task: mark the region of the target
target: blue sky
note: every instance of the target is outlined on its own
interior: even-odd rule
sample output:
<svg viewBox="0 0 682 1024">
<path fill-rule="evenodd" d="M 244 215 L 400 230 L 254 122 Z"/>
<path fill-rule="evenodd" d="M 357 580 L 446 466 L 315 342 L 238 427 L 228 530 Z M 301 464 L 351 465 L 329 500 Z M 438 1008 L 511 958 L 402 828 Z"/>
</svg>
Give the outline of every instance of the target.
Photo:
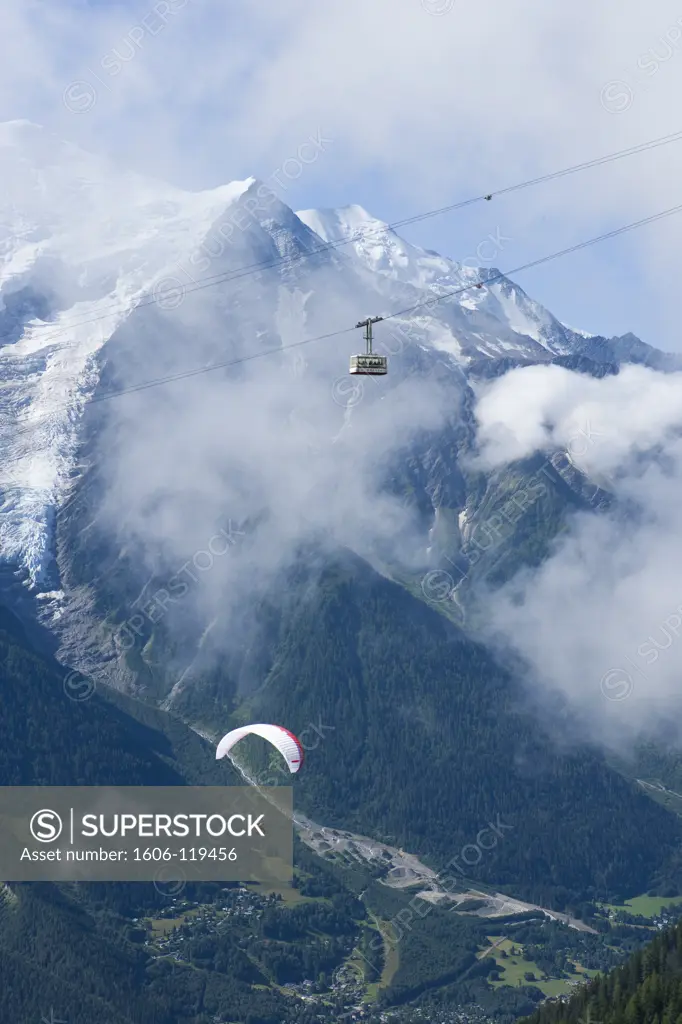
<svg viewBox="0 0 682 1024">
<path fill-rule="evenodd" d="M 194 190 L 257 175 L 295 209 L 359 204 L 388 222 L 500 188 L 682 129 L 682 11 L 677 0 L 585 0 L 571 5 L 526 0 L 263 0 L 258 5 L 230 0 L 129 0 L 124 4 L 62 0 L 3 0 L 3 37 L 9 42 L 0 65 L 0 119 L 27 118 L 128 168 Z M 603 715 L 613 713 L 616 726 L 639 728 L 647 710 L 634 700 L 610 707 L 601 685 L 619 661 L 680 607 L 682 458 L 679 375 L 659 375 L 636 368 L 600 381 L 548 367 L 534 367 L 506 375 L 495 385 L 489 426 L 514 440 L 526 427 L 529 453 L 544 442 L 549 409 L 568 449 L 579 425 L 593 423 L 599 442 L 588 452 L 586 470 L 619 477 L 619 494 L 643 508 L 631 531 L 607 517 L 582 518 L 537 575 L 524 577 L 525 592 L 490 616 L 556 689 L 581 700 L 602 739 Z M 111 522 L 133 524 L 149 553 L 174 552 L 179 565 L 229 509 L 248 509 L 240 489 L 241 459 L 246 459 L 276 516 L 271 543 L 253 546 L 262 569 L 278 563 L 310 523 L 345 540 L 371 529 L 393 531 L 393 521 L 376 493 L 376 461 L 420 427 L 431 429 L 453 409 L 434 403 L 431 388 L 410 391 L 409 405 L 387 404 L 371 424 L 374 444 L 357 448 L 352 433 L 328 456 L 300 459 L 306 433 L 281 429 L 280 391 L 262 383 L 282 384 L 277 365 L 264 363 L 225 398 L 225 380 L 209 374 L 183 381 L 181 416 L 163 388 L 144 391 L 144 429 L 139 429 L 134 402 L 112 402 Z M 491 262 L 503 271 L 681 203 L 679 143 L 611 165 L 483 203 L 404 229 L 408 239 L 462 261 L 491 236 L 505 239 Z M 569 325 L 610 335 L 631 331 L 664 349 L 682 351 L 679 316 L 682 216 L 659 223 L 519 275 L 519 285 Z M 300 413 L 299 427 L 333 406 L 324 381 L 325 405 L 303 376 L 286 382 L 287 400 Z M 661 660 L 661 695 L 679 718 L 679 656 Z M 216 603 L 235 594 L 228 571 L 212 575 L 207 595 Z M 639 453 L 661 444 L 671 461 L 643 472 Z M 181 366 L 187 354 L 181 334 L 169 351 Z M 141 347 L 151 368 L 137 380 L 158 374 L 156 354 Z"/>
<path fill-rule="evenodd" d="M 0 72 L 0 118 L 27 117 L 124 165 L 189 188 L 205 188 L 254 174 L 267 182 L 317 132 L 332 142 L 295 177 L 278 193 L 293 209 L 358 203 L 383 220 L 392 221 L 682 129 L 677 107 L 682 75 L 682 15 L 675 2 L 627 0 L 557 7 L 541 0 L 471 3 L 460 0 L 269 0 L 249 8 L 228 0 L 137 0 L 123 4 L 6 0 L 11 54 Z M 494 263 L 504 270 L 679 203 L 679 144 L 405 228 L 406 238 L 461 260 L 492 232 L 509 239 Z M 519 285 L 569 324 L 609 335 L 633 331 L 652 344 L 678 351 L 676 275 L 682 232 L 682 216 L 518 276 Z"/>
</svg>

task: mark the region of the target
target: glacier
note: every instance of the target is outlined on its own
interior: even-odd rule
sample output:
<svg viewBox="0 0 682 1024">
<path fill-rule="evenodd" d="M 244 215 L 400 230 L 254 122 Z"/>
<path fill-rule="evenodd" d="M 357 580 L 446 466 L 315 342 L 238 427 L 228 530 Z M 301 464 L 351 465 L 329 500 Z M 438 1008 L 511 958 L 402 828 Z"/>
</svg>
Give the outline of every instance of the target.
<svg viewBox="0 0 682 1024">
<path fill-rule="evenodd" d="M 449 300 L 393 319 L 390 331 L 406 339 L 412 361 L 421 354 L 441 355 L 456 376 L 482 360 L 510 358 L 529 363 L 580 351 L 592 336 L 566 327 L 497 270 L 464 265 L 409 243 L 358 205 L 332 210 L 293 211 L 253 178 L 194 193 L 123 170 L 25 120 L 0 124 L 0 563 L 13 568 L 31 591 L 60 594 L 55 564 L 55 523 L 79 481 L 83 412 L 101 385 L 111 340 L 135 324 L 137 344 L 129 353 L 144 382 L 167 371 L 161 355 L 140 327 L 139 311 L 159 298 L 164 281 L 188 291 L 193 310 L 209 302 L 214 316 L 225 316 L 232 353 L 252 357 L 272 343 L 286 348 L 306 330 L 325 329 L 324 307 L 333 309 L 337 285 L 362 317 L 372 304 L 381 315 L 456 292 Z M 331 346 L 325 356 L 309 356 L 334 377 L 346 372 Z M 226 265 L 239 287 L 222 300 Z M 208 346 L 197 340 L 195 367 L 208 362 Z M 327 276 L 307 283 L 308 267 L 323 267 Z M 296 373 L 308 364 L 298 349 L 293 350 Z M 282 317 L 282 302 L 294 305 Z M 396 377 L 407 373 L 407 361 Z"/>
<path fill-rule="evenodd" d="M 195 194 L 118 170 L 25 120 L 0 124 L 0 253 L 0 310 L 7 314 L 29 290 L 41 294 L 55 290 L 49 320 L 30 316 L 31 309 L 18 308 L 20 337 L 7 341 L 7 324 L 0 344 L 0 558 L 24 570 L 32 587 L 44 583 L 51 559 L 54 515 L 67 499 L 77 460 L 79 419 L 98 382 L 97 354 L 134 309 L 168 275 L 178 276 L 178 262 L 202 243 L 212 225 L 252 185 L 252 179 Z"/>
</svg>

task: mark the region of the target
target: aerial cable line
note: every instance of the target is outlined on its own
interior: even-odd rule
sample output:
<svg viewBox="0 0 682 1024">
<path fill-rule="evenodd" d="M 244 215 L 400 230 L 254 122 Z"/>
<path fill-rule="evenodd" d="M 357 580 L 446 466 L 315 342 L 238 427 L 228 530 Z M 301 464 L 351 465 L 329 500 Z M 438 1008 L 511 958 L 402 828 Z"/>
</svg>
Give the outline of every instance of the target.
<svg viewBox="0 0 682 1024">
<path fill-rule="evenodd" d="M 381 319 L 385 320 L 402 316 L 415 310 L 432 305 L 454 295 L 470 290 L 474 287 L 484 287 L 496 281 L 546 263 L 635 229 L 655 222 L 682 211 L 682 204 L 679 205 L 600 235 L 512 269 L 504 273 L 500 272 L 483 281 L 477 282 L 444 294 L 433 299 L 425 300 L 414 305 L 387 315 Z"/>
<path fill-rule="evenodd" d="M 603 241 L 666 218 L 682 211 L 682 204 L 604 233 L 556 252 L 526 263 L 503 273 L 499 272 L 479 283 L 475 282 L 386 315 L 381 318 L 387 320 L 404 316 L 422 308 L 431 307 L 449 298 L 470 291 L 475 287 L 485 287 L 500 280 L 560 258 Z M 356 328 L 350 327 L 331 332 L 232 360 L 221 362 L 159 378 L 91 398 L 84 404 L 94 404 L 124 395 L 141 391 L 167 383 L 242 364 L 263 357 L 354 332 Z"/>
<path fill-rule="evenodd" d="M 401 310 L 384 315 L 381 320 L 389 320 L 411 314 L 420 309 L 430 308 L 447 299 L 477 288 L 481 288 L 524 271 L 547 263 L 606 240 L 666 218 L 682 211 L 682 204 L 604 233 L 593 238 L 529 262 L 507 271 L 494 274 L 483 282 L 474 282 L 438 296 L 434 296 Z M 84 406 L 96 404 L 129 394 L 144 391 L 164 384 L 197 376 L 219 369 L 226 369 L 252 361 L 259 358 L 280 353 L 309 344 L 353 333 L 357 327 L 349 327 L 242 357 L 205 366 L 154 379 L 87 399 L 83 402 Z M 33 428 L 20 424 L 13 432 L 13 438 L 31 433 Z"/>
<path fill-rule="evenodd" d="M 490 200 L 495 197 L 507 194 L 576 173 L 580 171 L 612 162 L 619 159 L 678 141 L 682 141 L 682 130 L 651 141 L 578 164 L 489 193 L 401 220 L 387 226 L 391 229 L 407 225 L 449 212 L 483 200 Z"/>
<path fill-rule="evenodd" d="M 682 130 L 644 143 L 509 186 L 505 188 L 409 217 L 378 227 L 361 230 L 350 236 L 333 240 L 321 246 L 295 255 L 260 261 L 203 278 L 186 287 L 182 286 L 183 296 L 221 284 L 225 284 L 267 270 L 290 266 L 296 263 L 366 238 L 451 212 L 479 202 L 534 186 L 675 142 L 682 141 Z M 66 323 L 56 327 L 49 323 L 34 325 L 32 331 L 52 330 L 50 340 L 75 328 L 104 320 L 119 313 L 124 313 L 160 303 L 158 298 L 153 296 L 138 302 L 133 308 L 118 303 L 108 312 L 93 317 Z M 153 291 L 165 280 L 175 280 L 169 275 L 165 275 L 151 287 Z M 183 271 L 191 279 L 189 272 Z"/>
</svg>

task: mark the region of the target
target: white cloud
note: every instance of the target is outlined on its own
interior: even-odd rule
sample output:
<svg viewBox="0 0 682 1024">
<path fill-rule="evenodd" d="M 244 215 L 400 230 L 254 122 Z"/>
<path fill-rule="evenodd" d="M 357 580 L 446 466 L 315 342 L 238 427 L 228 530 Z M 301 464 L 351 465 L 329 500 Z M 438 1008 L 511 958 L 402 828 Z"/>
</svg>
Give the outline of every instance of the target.
<svg viewBox="0 0 682 1024">
<path fill-rule="evenodd" d="M 632 0 L 558 10 L 540 0 L 513 0 L 505 4 L 456 2 L 442 18 L 430 15 L 418 0 L 335 0 L 321 5 L 305 0 L 267 1 L 251 8 L 220 0 L 157 0 L 116 7 L 80 4 L 57 9 L 41 0 L 7 0 L 4 10 L 12 45 L 0 71 L 0 117 L 29 116 L 93 148 L 104 148 L 123 161 L 180 184 L 211 185 L 253 174 L 266 179 L 316 130 L 334 141 L 333 153 L 304 172 L 295 203 L 307 207 L 306 193 L 340 196 L 351 180 L 363 193 L 342 196 L 370 207 L 380 196 L 409 213 L 531 176 L 675 130 L 682 73 L 679 10 L 673 0 L 660 0 L 652 9 Z M 533 256 L 677 203 L 678 151 L 673 146 L 496 202 L 498 222 L 518 241 L 518 257 Z M 565 296 L 566 314 L 587 301 L 571 297 L 576 288 L 593 292 L 588 308 L 608 308 L 619 327 L 617 296 L 626 282 L 613 277 L 614 253 L 628 254 L 623 273 L 637 274 L 641 302 L 661 306 L 641 312 L 652 343 L 660 330 L 664 346 L 677 348 L 674 265 L 679 253 L 679 226 L 671 220 L 594 254 L 582 254 L 552 268 L 551 298 Z M 64 104 L 64 92 L 74 82 L 85 83 L 96 98 L 91 110 L 70 112 Z M 464 220 L 449 219 L 455 256 Z M 85 94 L 75 91 L 66 100 L 77 107 Z"/>
<path fill-rule="evenodd" d="M 501 379 L 482 397 L 478 410 L 483 457 L 490 465 L 565 446 L 576 466 L 594 477 L 607 474 L 621 506 L 606 514 L 581 513 L 573 517 L 568 534 L 560 537 L 552 554 L 538 570 L 525 572 L 486 601 L 492 631 L 531 665 L 531 678 L 544 691 L 558 691 L 582 714 L 591 738 L 626 751 L 634 738 L 654 734 L 664 725 L 680 739 L 682 722 L 682 530 L 679 510 L 682 500 L 682 374 L 663 375 L 640 367 L 626 368 L 617 376 L 596 380 L 552 367 L 517 371 Z"/>
<path fill-rule="evenodd" d="M 479 425 L 480 461 L 489 468 L 527 457 L 537 450 L 565 448 L 585 472 L 612 472 L 624 466 L 633 454 L 647 451 L 668 438 L 670 431 L 678 430 L 682 422 L 682 373 L 661 374 L 643 366 L 625 366 L 618 375 L 598 379 L 569 371 L 559 366 L 536 366 L 512 371 L 480 392 L 476 415 Z"/>
<path fill-rule="evenodd" d="M 255 174 L 267 181 L 316 132 L 333 141 L 324 156 L 287 181 L 284 199 L 292 206 L 308 207 L 310 191 L 373 208 L 376 199 L 411 214 L 677 130 L 682 68 L 678 4 L 661 0 L 653 8 L 635 0 L 557 7 L 540 0 L 454 4 L 442 18 L 429 15 L 418 0 L 270 0 L 250 7 L 220 0 L 161 0 L 129 6 L 55 5 L 43 0 L 6 0 L 2 10 L 6 50 L 0 69 L 0 118 L 28 117 L 77 142 L 173 183 L 203 187 Z M 524 605 L 498 604 L 498 620 L 551 683 L 595 710 L 595 721 L 637 728 L 636 698 L 606 702 L 599 679 L 633 643 L 640 645 L 682 601 L 676 590 L 682 546 L 675 520 L 680 498 L 677 442 L 666 441 L 671 467 L 639 471 L 632 459 L 638 448 L 662 440 L 677 425 L 679 377 L 662 378 L 637 369 L 597 382 L 543 369 L 505 378 L 479 409 L 487 458 L 503 461 L 547 444 L 566 442 L 587 423 L 607 434 L 584 455 L 587 470 L 617 474 L 621 494 L 637 501 L 641 517 L 623 526 L 607 518 L 582 522 L 523 590 Z M 299 441 L 278 432 L 282 384 L 267 375 L 247 384 L 226 413 L 224 388 L 188 386 L 183 407 L 147 401 L 150 431 L 125 453 L 135 500 L 172 478 L 180 494 L 202 484 L 203 520 L 175 502 L 163 511 L 161 535 L 201 545 L 227 498 L 219 484 L 236 466 L 223 456 L 227 437 L 247 428 L 243 458 L 260 467 L 263 494 L 290 494 L 292 537 L 310 485 L 338 500 L 336 519 L 317 517 L 319 527 L 360 527 L 355 510 L 379 510 L 374 494 L 367 495 L 369 464 L 358 475 L 353 446 L 339 442 L 336 478 L 323 458 L 292 476 Z M 461 257 L 496 225 L 513 240 L 503 266 L 518 264 L 679 202 L 679 148 L 671 146 L 484 205 L 473 222 L 460 215 L 447 220 L 450 255 Z M 682 255 L 678 218 L 550 266 L 544 279 L 554 313 L 589 328 L 571 311 L 599 312 L 602 323 L 621 322 L 622 308 L 637 311 L 651 342 L 678 349 L 677 270 Z M 663 697 L 673 694 L 679 655 L 675 645 L 653 665 Z M 286 400 L 315 411 L 315 396 L 291 387 Z M 429 400 L 423 399 L 412 422 L 430 422 Z M 408 421 L 405 409 L 393 408 L 391 430 Z M 143 504 L 129 506 L 144 534 Z M 174 415 L 193 425 L 173 433 Z M 314 328 L 321 333 L 336 325 L 318 318 Z M 238 506 L 238 473 L 234 472 L 232 495 Z M 121 437 L 130 441 L 121 411 Z M 164 451 L 164 430 L 174 443 Z"/>
</svg>

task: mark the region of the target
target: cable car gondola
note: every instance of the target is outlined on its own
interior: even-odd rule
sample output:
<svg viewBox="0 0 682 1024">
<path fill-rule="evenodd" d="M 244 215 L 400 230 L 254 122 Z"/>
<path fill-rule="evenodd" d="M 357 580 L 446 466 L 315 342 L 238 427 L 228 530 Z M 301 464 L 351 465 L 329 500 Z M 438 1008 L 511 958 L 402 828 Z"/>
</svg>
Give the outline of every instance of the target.
<svg viewBox="0 0 682 1024">
<path fill-rule="evenodd" d="M 385 375 L 387 371 L 387 357 L 374 354 L 372 350 L 372 325 L 382 320 L 382 317 L 373 317 L 357 323 L 356 327 L 365 327 L 366 353 L 351 356 L 349 374 L 356 375 Z"/>
</svg>

